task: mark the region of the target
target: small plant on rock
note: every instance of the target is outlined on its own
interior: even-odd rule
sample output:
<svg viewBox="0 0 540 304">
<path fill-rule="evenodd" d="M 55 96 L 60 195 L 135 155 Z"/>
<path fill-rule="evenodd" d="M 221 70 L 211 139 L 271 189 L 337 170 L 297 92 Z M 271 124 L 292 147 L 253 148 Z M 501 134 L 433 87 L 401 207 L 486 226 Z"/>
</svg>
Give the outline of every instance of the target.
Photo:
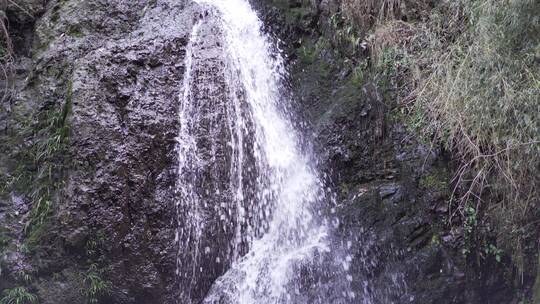
<svg viewBox="0 0 540 304">
<path fill-rule="evenodd" d="M 84 275 L 83 281 L 88 288 L 83 292 L 87 299 L 87 303 L 92 304 L 98 303 L 99 298 L 109 293 L 111 289 L 111 282 L 108 281 L 102 278 L 102 271 L 99 270 L 97 264 L 91 264 L 89 269 Z"/>
<path fill-rule="evenodd" d="M 7 289 L 2 293 L 2 297 L 0 300 L 0 304 L 26 304 L 37 303 L 38 297 L 30 292 L 24 287 L 20 286 L 19 287 L 15 287 L 11 289 Z"/>
</svg>

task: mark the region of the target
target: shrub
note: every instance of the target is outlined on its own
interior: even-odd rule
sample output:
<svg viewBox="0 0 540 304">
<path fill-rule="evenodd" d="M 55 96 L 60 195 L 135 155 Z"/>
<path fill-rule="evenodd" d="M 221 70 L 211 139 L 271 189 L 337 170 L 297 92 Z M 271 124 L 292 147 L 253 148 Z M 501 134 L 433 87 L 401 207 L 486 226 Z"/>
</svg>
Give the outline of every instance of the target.
<svg viewBox="0 0 540 304">
<path fill-rule="evenodd" d="M 430 49 L 418 58 L 416 63 L 430 61 L 428 77 L 422 79 L 423 83 L 417 91 L 418 96 L 415 106 L 427 113 L 426 127 L 434 136 L 435 143 L 441 143 L 452 152 L 459 165 L 454 181 L 456 186 L 454 193 L 459 204 L 455 212 L 465 216 L 465 209 L 471 206 L 482 211 L 489 224 L 485 228 L 496 235 L 497 243 L 513 255 L 513 261 L 521 272 L 524 267 L 523 252 L 534 231 L 534 220 L 538 215 L 539 200 L 537 196 L 540 173 L 540 51 L 540 2 L 532 0 L 482 0 L 478 1 L 458 1 L 467 21 L 456 28 L 449 28 L 455 35 L 455 41 L 444 41 L 448 28 L 430 36 L 440 40 L 430 45 L 448 43 L 448 48 Z"/>
<path fill-rule="evenodd" d="M 37 296 L 31 293 L 24 287 L 19 286 L 11 289 L 7 289 L 3 291 L 2 295 L 4 296 L 0 300 L 0 304 L 28 304 L 37 303 Z"/>
<path fill-rule="evenodd" d="M 493 256 L 498 260 L 502 259 L 499 247 L 511 255 L 513 263 L 522 275 L 526 263 L 525 256 L 532 257 L 537 250 L 535 242 L 537 232 L 540 202 L 538 196 L 540 171 L 540 2 L 532 0 L 461 0 L 441 3 L 429 13 L 429 21 L 410 23 L 392 19 L 399 18 L 399 14 L 378 10 L 378 17 L 371 21 L 377 23 L 368 39 L 372 63 L 380 86 L 384 86 L 401 107 L 400 111 L 408 114 L 405 121 L 425 139 L 425 134 L 433 146 L 442 146 L 451 152 L 457 168 L 453 182 L 452 217 L 459 216 L 463 225 L 467 225 L 470 214 L 467 210 L 475 210 L 478 221 L 475 229 L 466 236 L 469 244 L 479 244 L 476 253 L 482 256 Z M 374 8 L 374 3 L 368 1 L 361 4 L 365 14 Z"/>
<path fill-rule="evenodd" d="M 99 270 L 96 264 L 91 264 L 89 269 L 84 275 L 83 280 L 87 287 L 83 292 L 86 297 L 89 304 L 93 304 L 98 303 L 99 298 L 109 293 L 111 289 L 111 282 L 107 281 L 102 278 L 102 271 Z"/>
<path fill-rule="evenodd" d="M 384 23 L 385 21 L 397 19 L 422 19 L 425 12 L 427 12 L 431 1 L 427 0 L 343 0 L 341 3 L 341 10 L 348 21 L 359 30 L 365 32 L 372 26 L 377 23 Z"/>
</svg>

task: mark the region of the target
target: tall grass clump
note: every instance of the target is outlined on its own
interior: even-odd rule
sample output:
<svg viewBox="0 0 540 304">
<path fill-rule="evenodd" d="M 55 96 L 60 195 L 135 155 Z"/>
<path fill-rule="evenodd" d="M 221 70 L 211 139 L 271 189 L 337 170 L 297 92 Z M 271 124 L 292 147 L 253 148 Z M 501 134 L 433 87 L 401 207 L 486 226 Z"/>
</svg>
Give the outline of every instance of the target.
<svg viewBox="0 0 540 304">
<path fill-rule="evenodd" d="M 401 14 L 401 9 L 403 0 L 345 0 L 341 2 L 341 10 L 349 21 L 360 29 L 364 29 L 369 27 L 379 21 L 379 22 L 388 18 L 398 18 Z"/>
<path fill-rule="evenodd" d="M 7 186 L 9 190 L 26 196 L 32 204 L 26 223 L 25 229 L 28 245 L 36 245 L 44 235 L 46 226 L 53 212 L 54 206 L 53 202 L 58 200 L 59 190 L 63 186 L 65 174 L 69 164 L 69 138 L 70 128 L 68 120 L 71 108 L 72 85 L 69 81 L 64 104 L 60 108 L 54 104 L 29 115 L 13 115 L 19 129 L 12 140 L 13 150 L 11 157 L 14 163 Z"/>
<path fill-rule="evenodd" d="M 493 235 L 497 244 L 512 255 L 515 265 L 521 274 L 525 266 L 524 253 L 535 249 L 534 240 L 539 217 L 540 144 L 540 2 L 535 0 L 479 0 L 475 1 L 457 1 L 459 9 L 464 16 L 464 21 L 431 36 L 447 43 L 447 48 L 436 50 L 427 50 L 418 61 L 430 61 L 429 72 L 418 88 L 415 106 L 426 114 L 425 128 L 432 132 L 435 142 L 444 145 L 453 155 L 458 164 L 455 182 L 454 198 L 456 202 L 453 215 L 467 216 L 465 210 L 472 208 L 481 216 L 483 233 Z M 453 38 L 448 32 L 457 33 Z"/>
</svg>

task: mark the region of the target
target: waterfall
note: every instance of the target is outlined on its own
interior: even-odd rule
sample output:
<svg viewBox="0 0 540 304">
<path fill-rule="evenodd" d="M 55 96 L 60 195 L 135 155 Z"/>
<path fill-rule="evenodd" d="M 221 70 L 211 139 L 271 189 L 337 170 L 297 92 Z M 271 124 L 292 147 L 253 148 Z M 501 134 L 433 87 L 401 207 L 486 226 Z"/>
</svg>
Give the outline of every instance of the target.
<svg viewBox="0 0 540 304">
<path fill-rule="evenodd" d="M 329 209 L 332 199 L 317 172 L 310 154 L 294 125 L 295 117 L 289 106 L 290 100 L 283 84 L 286 73 L 282 56 L 261 29 L 262 23 L 246 0 L 196 0 L 205 12 L 195 24 L 186 53 L 186 65 L 180 109 L 180 132 L 178 138 L 178 228 L 176 238 L 179 245 L 177 273 L 184 298 L 201 299 L 206 303 L 346 303 L 355 296 L 345 288 L 324 287 L 322 282 L 333 276 L 343 276 L 339 279 L 347 283 L 345 272 L 349 258 L 339 262 L 330 257 L 329 233 L 331 221 L 324 219 L 321 210 Z"/>
</svg>

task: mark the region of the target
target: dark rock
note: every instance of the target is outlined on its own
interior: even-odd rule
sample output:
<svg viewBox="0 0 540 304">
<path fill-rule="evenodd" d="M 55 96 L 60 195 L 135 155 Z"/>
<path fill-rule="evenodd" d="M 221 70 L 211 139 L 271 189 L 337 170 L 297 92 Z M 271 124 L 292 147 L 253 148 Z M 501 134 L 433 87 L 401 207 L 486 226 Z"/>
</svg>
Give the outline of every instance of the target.
<svg viewBox="0 0 540 304">
<path fill-rule="evenodd" d="M 315 133 L 315 140 L 338 197 L 336 212 L 340 225 L 336 232 L 336 242 L 349 242 L 349 252 L 352 257 L 350 272 L 353 278 L 352 287 L 358 298 L 371 303 L 503 303 L 502 298 L 508 298 L 508 290 L 504 288 L 487 296 L 479 285 L 470 283 L 478 281 L 458 248 L 463 233 L 452 231 L 444 223 L 448 213 L 448 176 L 441 175 L 426 181 L 424 177 L 432 172 L 445 171 L 448 165 L 438 150 L 424 146 L 398 121 L 388 119 L 396 102 L 388 98 L 389 94 L 368 78 L 360 85 L 351 81 L 350 67 L 344 62 L 356 58 L 346 58 L 348 51 L 343 49 L 334 40 L 332 29 L 326 25 L 331 16 L 339 11 L 339 1 L 315 1 L 303 4 L 303 9 L 316 12 L 312 17 L 314 26 L 309 29 L 285 16 L 291 13 L 289 8 L 281 6 L 279 1 L 255 1 L 264 11 L 272 11 L 264 16 L 274 29 L 288 39 L 285 50 L 291 60 L 291 77 L 292 87 Z M 327 49 L 323 46 L 311 61 L 302 60 L 295 57 L 301 47 L 310 47 L 306 41 L 315 43 L 328 40 Z M 508 286 L 497 282 L 486 282 L 486 286 Z M 275 9 L 265 9 L 261 2 Z M 301 46 L 295 41 L 303 41 Z"/>
<path fill-rule="evenodd" d="M 210 252 L 202 258 L 190 259 L 190 248 L 178 248 L 174 241 L 176 227 L 184 225 L 177 219 L 175 184 L 177 179 L 175 146 L 178 127 L 177 115 L 187 43 L 194 21 L 204 16 L 191 1 L 57 0 L 53 1 L 25 0 L 23 10 L 10 2 L 2 7 L 10 21 L 16 59 L 13 65 L 13 95 L 9 102 L 2 101 L 0 114 L 2 139 L 21 128 L 14 116 L 30 117 L 45 110 L 71 108 L 67 121 L 70 127 L 67 173 L 56 196 L 53 215 L 30 253 L 19 250 L 25 239 L 24 225 L 29 216 L 32 198 L 16 195 L 0 195 L 0 217 L 13 243 L 3 254 L 0 289 L 11 288 L 21 283 L 15 276 L 22 271 L 34 275 L 30 288 L 43 303 L 79 304 L 87 301 L 85 276 L 94 264 L 102 278 L 112 284 L 109 293 L 99 296 L 100 303 L 117 304 L 198 303 L 212 283 L 228 266 L 221 252 Z M 447 167 L 438 152 L 423 146 L 401 123 L 388 120 L 389 111 L 395 104 L 374 81 L 352 82 L 352 67 L 342 55 L 350 51 L 340 49 L 329 21 L 341 8 L 338 0 L 289 1 L 254 0 L 269 31 L 283 38 L 281 45 L 291 66 L 290 86 L 307 121 L 322 162 L 321 166 L 330 178 L 338 200 L 334 213 L 339 221 L 333 242 L 347 244 L 351 285 L 358 298 L 371 303 L 508 303 L 508 291 L 495 273 L 477 279 L 458 249 L 463 232 L 441 224 L 448 211 L 445 189 L 431 189 L 420 182 L 425 173 Z M 204 231 L 205 240 L 196 246 L 204 252 L 209 243 L 218 241 L 223 248 L 228 236 L 211 216 Z M 212 65 L 212 55 L 221 50 L 220 41 L 207 32 L 200 55 Z M 175 273 L 177 256 L 195 270 L 178 281 Z M 8 172 L 6 144 L 1 142 L 0 179 Z M 314 58 L 301 58 L 299 48 L 320 47 Z M 221 82 L 217 67 L 214 73 L 197 75 Z M 211 265 L 208 273 L 196 272 L 201 263 Z M 206 100 L 209 115 L 216 100 Z M 206 210 L 215 217 L 217 208 L 211 206 Z M 332 282 L 326 282 L 323 290 L 332 290 Z M 218 200 L 218 194 L 207 194 L 209 199 Z"/>
<path fill-rule="evenodd" d="M 26 115 L 44 108 L 61 108 L 72 103 L 68 121 L 71 131 L 69 139 L 69 167 L 46 238 L 40 239 L 37 249 L 29 255 L 37 277 L 32 286 L 42 303 L 81 303 L 85 301 L 84 291 L 90 287 L 81 279 L 92 264 L 96 264 L 103 280 L 110 281 L 111 292 L 98 298 L 103 303 L 176 303 L 179 289 L 175 281 L 177 247 L 174 241 L 176 222 L 175 200 L 175 149 L 178 126 L 177 115 L 186 44 L 196 15 L 194 5 L 187 1 L 80 1 L 76 0 L 27 3 L 35 13 L 31 21 L 20 11 L 9 18 L 29 25 L 18 36 L 30 37 L 31 44 L 17 43 L 17 47 L 34 46 L 23 52 L 17 70 L 21 80 L 15 84 L 20 89 L 12 99 L 13 107 L 27 106 Z M 7 280 L 17 267 L 12 265 L 2 272 L 2 280 Z"/>
</svg>

